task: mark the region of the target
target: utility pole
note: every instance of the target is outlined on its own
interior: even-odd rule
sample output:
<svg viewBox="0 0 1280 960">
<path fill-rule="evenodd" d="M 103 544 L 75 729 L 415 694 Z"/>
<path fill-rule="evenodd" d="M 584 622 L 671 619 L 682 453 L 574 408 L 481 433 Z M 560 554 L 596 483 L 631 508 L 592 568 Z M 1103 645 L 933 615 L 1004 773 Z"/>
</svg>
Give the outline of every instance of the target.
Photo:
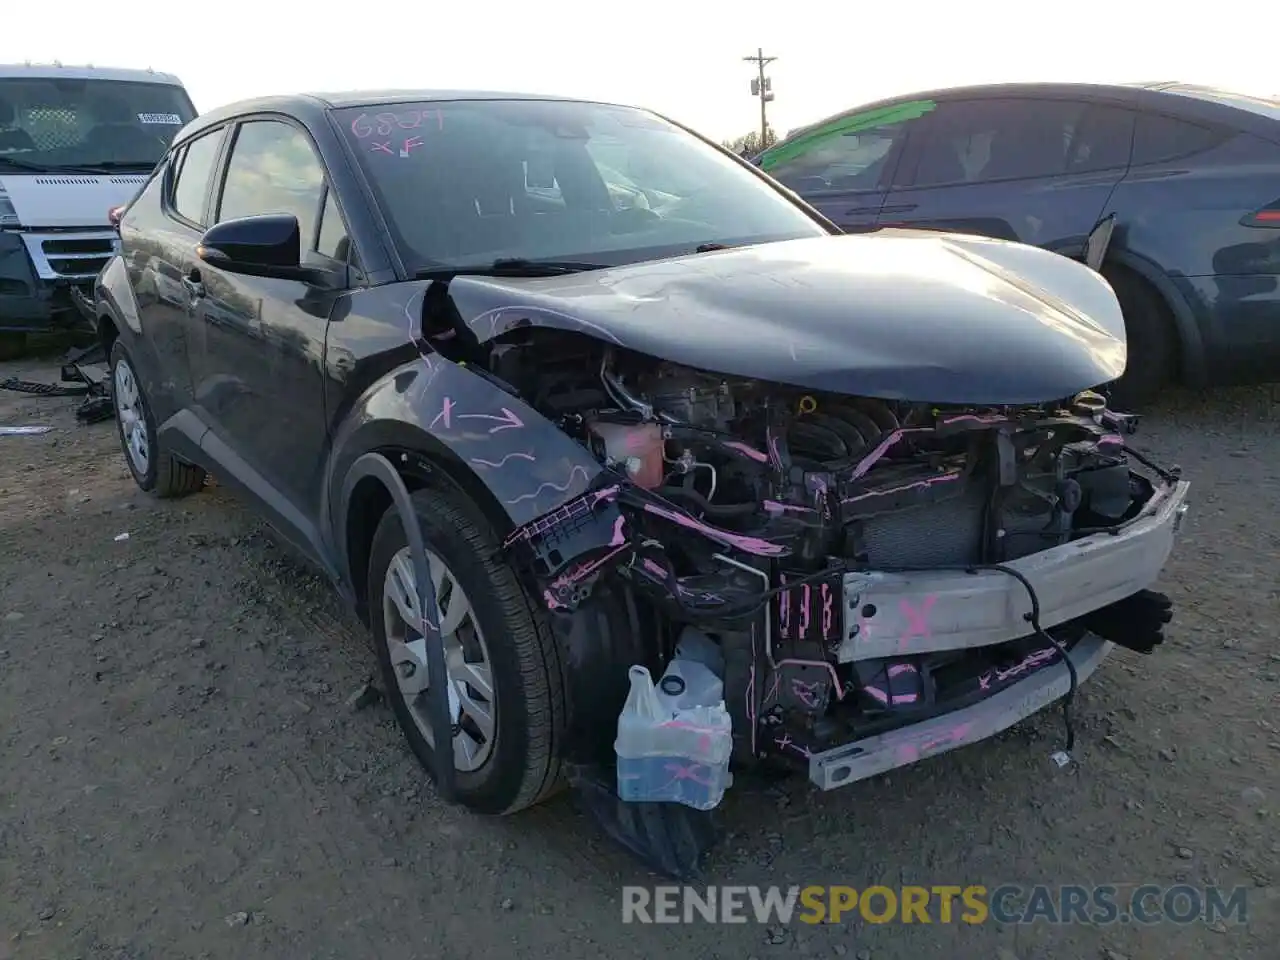
<svg viewBox="0 0 1280 960">
<path fill-rule="evenodd" d="M 757 64 L 758 76 L 751 81 L 751 95 L 758 97 L 760 102 L 760 149 L 764 150 L 767 145 L 767 134 L 768 128 L 766 110 L 766 104 L 775 98 L 771 88 L 771 79 L 765 76 L 765 68 L 767 64 L 774 62 L 778 58 L 773 56 L 765 57 L 762 48 L 758 48 L 756 55 L 742 58 L 746 62 L 753 62 Z"/>
</svg>

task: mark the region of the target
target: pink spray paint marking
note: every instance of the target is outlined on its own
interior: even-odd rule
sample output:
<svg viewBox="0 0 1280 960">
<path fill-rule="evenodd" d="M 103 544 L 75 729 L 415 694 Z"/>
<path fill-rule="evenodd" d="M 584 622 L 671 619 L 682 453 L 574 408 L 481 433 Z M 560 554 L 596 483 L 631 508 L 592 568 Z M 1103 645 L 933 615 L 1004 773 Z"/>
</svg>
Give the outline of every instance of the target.
<svg viewBox="0 0 1280 960">
<path fill-rule="evenodd" d="M 771 702 L 776 700 L 780 685 L 780 677 L 776 671 L 772 677 L 772 682 L 764 698 L 765 702 Z"/>
<path fill-rule="evenodd" d="M 915 489 L 926 489 L 939 484 L 959 480 L 961 475 L 958 471 L 910 483 L 887 488 L 874 490 L 843 499 L 841 504 L 849 504 L 873 498 L 906 492 Z"/>
<path fill-rule="evenodd" d="M 506 454 L 501 460 L 496 462 L 481 458 L 471 458 L 471 462 L 477 465 L 496 469 L 502 467 L 510 460 L 515 459 L 519 459 L 531 462 L 536 462 L 536 457 L 531 453 L 517 453 Z"/>
<path fill-rule="evenodd" d="M 857 480 L 863 476 L 898 443 L 906 436 L 913 434 L 937 432 L 933 427 L 904 427 L 893 431 L 865 457 L 859 463 L 850 476 L 848 480 Z M 993 424 L 1007 422 L 1007 418 L 996 416 L 986 417 L 966 414 L 939 421 L 941 427 L 969 421 L 979 425 Z"/>
<path fill-rule="evenodd" d="M 834 598 L 827 583 L 822 583 L 820 589 L 822 600 L 822 629 L 823 637 L 827 638 L 831 636 L 834 618 L 833 602 Z"/>
<path fill-rule="evenodd" d="M 953 425 L 958 423 L 969 422 L 980 425 L 993 424 L 1007 422 L 1008 418 L 1001 416 L 982 416 L 970 414 L 964 414 L 948 418 L 940 419 L 939 424 L 945 426 Z"/>
<path fill-rule="evenodd" d="M 900 612 L 908 621 L 908 627 L 901 637 L 902 646 L 904 650 L 911 639 L 918 636 L 924 639 L 931 637 L 931 632 L 928 620 L 928 616 L 937 599 L 936 595 L 927 595 L 918 610 L 906 599 L 900 600 L 899 605 Z"/>
<path fill-rule="evenodd" d="M 549 532 L 561 524 L 569 522 L 593 509 L 599 502 L 615 498 L 620 489 L 620 485 L 613 485 L 590 494 L 586 494 L 543 516 L 517 529 L 504 542 L 504 546 L 509 546 L 516 542 L 526 540 Z"/>
<path fill-rule="evenodd" d="M 789 633 L 790 628 L 789 624 L 790 604 L 790 591 L 786 590 L 779 595 L 779 625 L 780 639 L 786 640 L 790 638 Z M 785 587 L 788 582 L 785 574 L 780 574 L 780 584 Z"/>
<path fill-rule="evenodd" d="M 625 516 L 618 516 L 615 521 L 609 546 L 620 546 L 626 544 L 626 539 L 623 530 L 625 523 Z"/>
<path fill-rule="evenodd" d="M 782 737 L 775 737 L 774 742 L 778 748 L 784 750 L 789 749 L 794 751 L 806 759 L 811 756 L 811 752 L 804 746 L 794 742 L 789 735 L 784 733 Z"/>
<path fill-rule="evenodd" d="M 802 598 L 800 612 L 799 632 L 801 637 L 806 636 L 810 625 L 811 612 L 810 607 L 811 587 L 807 583 L 802 586 Z"/>
<path fill-rule="evenodd" d="M 661 579 L 665 580 L 667 576 L 667 572 L 662 566 L 652 559 L 647 558 L 643 560 L 642 565 L 646 571 Z"/>
<path fill-rule="evenodd" d="M 811 513 L 815 512 L 813 509 L 805 506 L 785 503 L 774 500 L 763 500 L 762 505 L 767 512 L 776 515 L 786 512 L 807 513 Z"/>
<path fill-rule="evenodd" d="M 628 545 L 624 544 L 618 547 L 596 560 L 576 567 L 558 577 L 544 592 L 544 600 L 550 609 L 559 609 L 563 606 L 556 598 L 556 593 L 588 577 L 620 553 L 627 549 Z"/>
<path fill-rule="evenodd" d="M 504 407 L 501 411 L 502 416 L 483 414 L 465 414 L 459 415 L 458 419 L 480 419 L 498 422 L 499 425 L 492 428 L 488 431 L 490 435 L 506 429 L 523 428 L 525 425 L 518 415 L 509 409 Z"/>
<path fill-rule="evenodd" d="M 811 709 L 816 708 L 819 703 L 818 691 L 820 690 L 820 684 L 816 682 L 810 683 L 797 678 L 792 678 L 792 693 L 802 704 Z"/>
<path fill-rule="evenodd" d="M 700 764 L 681 765 L 677 763 L 669 763 L 664 767 L 667 771 L 673 773 L 673 781 L 688 780 L 709 788 L 714 786 L 712 780 L 703 772 L 706 768 Z"/>
<path fill-rule="evenodd" d="M 889 667 L 887 671 L 887 676 L 891 679 L 905 673 L 916 673 L 917 671 L 915 666 L 911 664 L 894 664 Z"/>
<path fill-rule="evenodd" d="M 439 421 L 443 420 L 445 429 L 451 428 L 451 414 L 455 403 L 448 397 L 444 397 L 441 410 L 428 426 L 433 429 Z"/>
<path fill-rule="evenodd" d="M 900 428 L 895 430 L 879 444 L 865 457 L 861 460 L 848 479 L 852 481 L 861 478 L 881 459 L 886 455 L 888 451 L 905 437 L 910 434 L 935 432 L 930 428 Z"/>
<path fill-rule="evenodd" d="M 708 525 L 689 516 L 647 502 L 643 508 L 646 512 L 662 517 L 685 527 L 696 531 L 711 539 L 737 548 L 747 553 L 763 556 L 779 556 L 788 552 L 787 548 L 760 538 L 736 534 Z"/>
<path fill-rule="evenodd" d="M 913 703 L 920 699 L 916 693 L 896 694 L 891 696 L 882 689 L 874 685 L 869 684 L 860 688 L 883 705 L 896 705 Z"/>
<path fill-rule="evenodd" d="M 734 450 L 753 460 L 763 463 L 769 462 L 768 455 L 742 442 L 736 441 L 731 441 L 723 444 L 726 448 Z"/>
<path fill-rule="evenodd" d="M 566 493 L 574 484 L 579 474 L 585 483 L 589 478 L 586 468 L 581 465 L 575 465 L 570 472 L 569 476 L 563 484 L 558 484 L 550 482 L 544 482 L 534 491 L 506 501 L 507 504 L 511 505 L 539 497 L 545 490 L 553 490 L 560 493 Z"/>
<path fill-rule="evenodd" d="M 963 738 L 971 727 L 972 723 L 963 723 L 930 738 L 914 743 L 906 743 L 897 749 L 897 757 L 899 765 L 904 765 L 915 762 L 944 746 L 956 743 Z"/>
<path fill-rule="evenodd" d="M 983 690 L 989 689 L 992 682 L 1002 682 L 1052 660 L 1059 654 L 1055 648 L 1046 648 L 1030 654 L 1021 661 L 1003 670 L 997 669 L 990 670 L 979 676 L 979 687 Z"/>
<path fill-rule="evenodd" d="M 776 468 L 781 470 L 783 466 L 776 436 L 771 429 L 766 429 L 766 440 L 769 453 L 769 462 Z"/>
<path fill-rule="evenodd" d="M 705 753 L 710 751 L 712 742 L 711 735 L 720 731 L 687 722 L 688 721 L 671 720 L 663 722 L 659 726 L 664 728 L 685 730 L 698 733 L 698 749 Z"/>
<path fill-rule="evenodd" d="M 792 665 L 826 670 L 831 678 L 833 688 L 839 701 L 845 697 L 846 692 L 833 665 L 829 662 L 787 658 L 771 664 L 775 671 L 786 665 Z"/>
</svg>

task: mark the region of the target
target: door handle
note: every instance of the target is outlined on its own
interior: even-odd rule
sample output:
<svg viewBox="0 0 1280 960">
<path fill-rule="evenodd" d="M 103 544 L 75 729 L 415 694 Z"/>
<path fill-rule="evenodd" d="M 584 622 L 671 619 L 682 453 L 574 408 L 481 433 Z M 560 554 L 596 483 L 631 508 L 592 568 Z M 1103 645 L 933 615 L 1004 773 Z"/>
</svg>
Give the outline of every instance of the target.
<svg viewBox="0 0 1280 960">
<path fill-rule="evenodd" d="M 188 294 L 193 300 L 205 297 L 205 289 L 199 271 L 193 269 L 190 273 L 182 278 L 182 284 Z"/>
</svg>

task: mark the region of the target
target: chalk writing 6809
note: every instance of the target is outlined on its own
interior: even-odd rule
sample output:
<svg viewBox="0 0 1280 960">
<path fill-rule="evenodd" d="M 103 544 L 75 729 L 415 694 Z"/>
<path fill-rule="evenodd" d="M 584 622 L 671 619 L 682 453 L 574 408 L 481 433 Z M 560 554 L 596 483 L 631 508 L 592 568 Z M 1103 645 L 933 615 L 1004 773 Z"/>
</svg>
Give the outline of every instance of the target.
<svg viewBox="0 0 1280 960">
<path fill-rule="evenodd" d="M 362 113 L 353 120 L 350 127 L 353 134 L 360 139 L 365 139 L 374 135 L 385 137 L 391 136 L 396 130 L 411 130 L 421 128 L 424 123 L 432 123 L 438 129 L 443 129 L 443 117 L 438 108 L 424 110 L 386 111 L 373 114 Z"/>
</svg>

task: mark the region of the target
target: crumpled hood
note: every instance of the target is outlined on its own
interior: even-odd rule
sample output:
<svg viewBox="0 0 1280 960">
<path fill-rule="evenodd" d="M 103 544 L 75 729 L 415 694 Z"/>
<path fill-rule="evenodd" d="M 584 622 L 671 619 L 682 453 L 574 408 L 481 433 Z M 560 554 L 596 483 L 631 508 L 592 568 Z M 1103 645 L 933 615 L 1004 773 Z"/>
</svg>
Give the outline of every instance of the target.
<svg viewBox="0 0 1280 960">
<path fill-rule="evenodd" d="M 6 193 L 23 228 L 76 228 L 109 227 L 108 210 L 131 201 L 146 181 L 146 175 L 128 174 L 99 175 L 85 174 L 67 174 L 53 172 L 46 174 L 3 175 L 0 179 L 0 188 Z"/>
<path fill-rule="evenodd" d="M 520 325 L 576 330 L 624 348 L 720 374 L 772 381 L 819 391 L 936 403 L 1009 405 L 1050 401 L 1111 381 L 1125 370 L 1126 346 L 1122 313 L 1107 282 L 1084 265 L 1038 248 L 966 236 L 906 230 L 886 230 L 870 234 L 783 241 L 552 278 L 522 279 L 458 276 L 449 291 L 464 320 L 482 342 Z"/>
</svg>

